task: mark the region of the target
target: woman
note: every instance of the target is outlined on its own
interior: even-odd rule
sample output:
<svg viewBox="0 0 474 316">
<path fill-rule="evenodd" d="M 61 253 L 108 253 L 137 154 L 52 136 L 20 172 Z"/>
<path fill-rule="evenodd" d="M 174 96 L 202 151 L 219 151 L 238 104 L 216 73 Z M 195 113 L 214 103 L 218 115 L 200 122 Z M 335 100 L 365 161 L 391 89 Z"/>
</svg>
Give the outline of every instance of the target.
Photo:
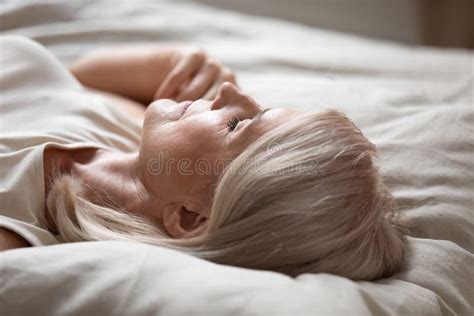
<svg viewBox="0 0 474 316">
<path fill-rule="evenodd" d="M 371 280 L 392 275 L 400 269 L 405 247 L 401 221 L 397 216 L 393 198 L 387 190 L 373 162 L 376 149 L 343 113 L 332 110 L 320 113 L 302 113 L 292 109 L 267 109 L 235 87 L 233 73 L 201 52 L 166 47 L 104 51 L 87 55 L 72 65 L 71 74 L 46 50 L 34 42 L 21 38 L 4 38 L 2 42 L 1 110 L 2 118 L 0 169 L 2 179 L 0 221 L 3 249 L 89 240 L 131 240 L 169 247 L 215 262 L 257 269 L 268 269 L 294 276 L 304 272 L 328 272 L 355 279 Z"/>
</svg>

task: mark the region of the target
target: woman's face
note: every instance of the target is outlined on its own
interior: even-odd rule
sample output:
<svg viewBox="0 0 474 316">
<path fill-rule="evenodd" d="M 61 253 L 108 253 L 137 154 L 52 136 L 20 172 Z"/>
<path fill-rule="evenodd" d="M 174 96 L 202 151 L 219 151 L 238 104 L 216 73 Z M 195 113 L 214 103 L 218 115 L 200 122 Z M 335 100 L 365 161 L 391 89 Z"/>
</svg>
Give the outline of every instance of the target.
<svg viewBox="0 0 474 316">
<path fill-rule="evenodd" d="M 220 88 L 218 95 L 213 101 L 198 100 L 198 101 L 177 103 L 170 100 L 159 100 L 154 102 L 147 108 L 139 154 L 139 175 L 147 192 L 146 205 L 147 213 L 155 219 L 163 223 L 170 235 L 176 238 L 193 235 L 202 227 L 209 215 L 212 203 L 213 194 L 218 178 L 225 166 L 241 153 L 249 145 L 265 133 L 298 116 L 299 112 L 288 108 L 267 110 L 258 105 L 255 101 L 230 83 L 224 83 Z"/>
</svg>

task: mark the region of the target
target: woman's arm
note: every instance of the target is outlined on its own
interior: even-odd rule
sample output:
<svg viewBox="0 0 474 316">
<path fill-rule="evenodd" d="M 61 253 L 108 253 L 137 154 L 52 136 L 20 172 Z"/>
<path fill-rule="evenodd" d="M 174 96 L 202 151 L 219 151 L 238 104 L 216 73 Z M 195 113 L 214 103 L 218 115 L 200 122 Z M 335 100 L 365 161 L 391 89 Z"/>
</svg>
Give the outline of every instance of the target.
<svg viewBox="0 0 474 316">
<path fill-rule="evenodd" d="M 6 250 L 24 247 L 27 247 L 31 246 L 27 241 L 17 234 L 13 232 L 10 230 L 0 227 L 0 252 Z"/>
<path fill-rule="evenodd" d="M 233 73 L 226 67 L 211 59 L 202 50 L 172 46 L 155 46 L 157 47 L 126 48 L 104 49 L 87 54 L 75 62 L 70 69 L 73 75 L 84 85 L 91 88 L 120 95 L 146 105 L 159 98 L 169 98 L 177 101 L 192 100 L 200 98 L 213 98 L 219 85 L 226 81 L 236 82 Z"/>
</svg>

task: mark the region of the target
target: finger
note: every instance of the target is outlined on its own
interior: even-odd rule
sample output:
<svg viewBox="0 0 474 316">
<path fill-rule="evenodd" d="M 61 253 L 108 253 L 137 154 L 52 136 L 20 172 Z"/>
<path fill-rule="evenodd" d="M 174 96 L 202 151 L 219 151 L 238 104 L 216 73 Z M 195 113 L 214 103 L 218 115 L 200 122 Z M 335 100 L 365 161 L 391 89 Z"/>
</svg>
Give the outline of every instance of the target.
<svg viewBox="0 0 474 316">
<path fill-rule="evenodd" d="M 215 81 L 219 74 L 220 68 L 219 64 L 212 60 L 208 60 L 202 67 L 197 74 L 188 85 L 183 88 L 176 98 L 176 101 L 192 100 L 196 100 L 202 96 L 207 92 L 209 88 Z"/>
<path fill-rule="evenodd" d="M 226 68 L 221 72 L 221 73 L 219 77 L 216 81 L 206 93 L 203 97 L 203 99 L 211 100 L 215 98 L 218 92 L 221 85 L 226 82 L 230 82 L 236 85 L 237 85 L 236 80 L 236 78 L 234 74 L 230 69 Z"/>
<path fill-rule="evenodd" d="M 200 69 L 206 57 L 204 52 L 200 51 L 195 51 L 184 57 L 171 72 L 167 76 L 154 96 L 154 100 L 159 99 L 167 98 L 171 98 L 175 96 L 178 92 L 180 87 Z"/>
</svg>

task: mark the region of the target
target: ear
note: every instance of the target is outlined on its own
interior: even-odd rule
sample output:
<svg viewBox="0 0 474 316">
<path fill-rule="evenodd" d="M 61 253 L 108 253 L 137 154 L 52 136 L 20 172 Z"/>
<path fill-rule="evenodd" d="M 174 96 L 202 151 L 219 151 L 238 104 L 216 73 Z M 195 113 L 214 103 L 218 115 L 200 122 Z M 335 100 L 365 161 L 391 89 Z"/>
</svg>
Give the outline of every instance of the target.
<svg viewBox="0 0 474 316">
<path fill-rule="evenodd" d="M 198 214 L 198 213 L 188 210 L 185 206 L 181 205 L 171 205 L 173 206 L 166 207 L 163 213 L 163 219 L 164 225 L 170 236 L 174 238 L 184 238 L 197 236 L 203 233 L 207 225 L 207 216 Z"/>
</svg>

